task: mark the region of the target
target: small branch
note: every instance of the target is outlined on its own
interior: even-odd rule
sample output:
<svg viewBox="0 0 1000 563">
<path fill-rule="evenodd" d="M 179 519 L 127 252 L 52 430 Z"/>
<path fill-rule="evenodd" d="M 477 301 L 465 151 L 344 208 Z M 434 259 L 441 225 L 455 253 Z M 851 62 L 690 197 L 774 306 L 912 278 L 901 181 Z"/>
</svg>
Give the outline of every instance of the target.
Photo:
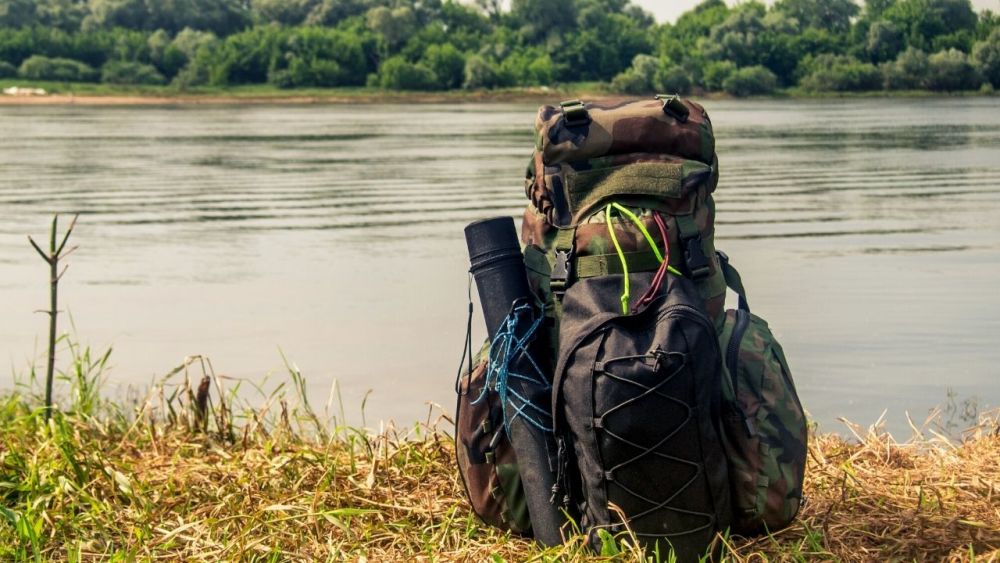
<svg viewBox="0 0 1000 563">
<path fill-rule="evenodd" d="M 51 264 L 51 259 L 39 246 L 33 239 L 29 234 L 28 238 L 29 242 L 38 253 L 46 262 Z"/>
<path fill-rule="evenodd" d="M 58 258 L 61 254 L 67 243 L 69 238 L 73 231 L 78 219 L 79 214 L 75 214 L 72 219 L 70 224 L 57 250 L 54 251 L 54 255 Z"/>
</svg>

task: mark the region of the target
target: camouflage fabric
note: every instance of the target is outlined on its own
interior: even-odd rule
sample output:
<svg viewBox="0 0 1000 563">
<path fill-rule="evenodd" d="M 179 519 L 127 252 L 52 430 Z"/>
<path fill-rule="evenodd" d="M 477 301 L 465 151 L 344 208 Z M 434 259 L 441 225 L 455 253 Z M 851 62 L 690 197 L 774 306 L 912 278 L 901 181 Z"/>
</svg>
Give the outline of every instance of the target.
<svg viewBox="0 0 1000 563">
<path fill-rule="evenodd" d="M 562 109 L 551 106 L 540 107 L 536 119 L 536 148 L 526 176 L 526 194 L 535 206 L 554 225 L 565 227 L 583 218 L 605 199 L 650 196 L 659 202 L 665 199 L 682 200 L 694 189 L 706 187 L 700 201 L 713 192 L 718 180 L 718 165 L 711 122 L 703 107 L 688 100 L 676 100 L 687 114 L 682 118 L 667 110 L 665 102 L 658 99 L 605 103 L 582 104 L 588 117 L 584 123 L 566 118 Z"/>
<path fill-rule="evenodd" d="M 473 370 L 461 375 L 457 384 L 458 400 L 456 411 L 456 452 L 458 468 L 473 511 L 487 524 L 522 535 L 531 535 L 531 526 L 515 453 L 503 427 L 503 409 L 495 392 L 488 392 L 478 401 L 485 384 L 489 347 L 485 345 L 475 359 Z"/>
<path fill-rule="evenodd" d="M 807 423 L 782 349 L 764 320 L 746 311 L 729 310 L 720 335 L 721 349 L 725 355 L 722 392 L 724 444 L 729 465 L 734 516 L 732 526 L 733 533 L 749 535 L 778 530 L 788 525 L 796 516 L 802 499 L 807 440 Z"/>
<path fill-rule="evenodd" d="M 536 147 L 526 175 L 526 194 L 531 201 L 523 217 L 522 242 L 548 253 L 550 268 L 554 262 L 553 245 L 559 229 L 575 229 L 573 276 L 577 279 L 621 272 L 620 261 L 611 243 L 601 208 L 612 200 L 638 214 L 662 251 L 664 245 L 652 219 L 652 211 L 659 212 L 667 222 L 670 264 L 682 272 L 686 271 L 678 218 L 684 215 L 696 226 L 708 265 L 708 275 L 694 280 L 711 319 L 721 319 L 726 285 L 715 257 L 714 240 L 715 205 L 712 196 L 718 181 L 718 162 L 711 122 L 703 107 L 689 100 L 673 99 L 672 103 L 680 105 L 686 117 L 666 108 L 666 100 L 650 99 L 608 103 L 577 104 L 576 110 L 586 109 L 587 121 L 568 119 L 572 114 L 554 106 L 540 107 L 535 121 Z M 646 240 L 634 223 L 623 221 L 615 225 L 615 232 L 628 258 L 630 271 L 650 271 L 659 267 Z M 559 310 L 549 311 L 558 324 Z"/>
</svg>

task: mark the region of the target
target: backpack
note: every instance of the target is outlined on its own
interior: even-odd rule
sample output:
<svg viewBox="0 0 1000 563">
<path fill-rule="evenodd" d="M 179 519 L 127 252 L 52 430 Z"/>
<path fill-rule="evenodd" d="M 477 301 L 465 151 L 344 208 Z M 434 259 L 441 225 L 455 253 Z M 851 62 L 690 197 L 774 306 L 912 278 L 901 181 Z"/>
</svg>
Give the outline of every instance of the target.
<svg viewBox="0 0 1000 563">
<path fill-rule="evenodd" d="M 670 547 L 685 560 L 706 552 L 716 532 L 731 531 L 747 535 L 784 527 L 794 518 L 799 504 L 805 459 L 805 420 L 780 346 L 758 317 L 743 330 L 743 313 L 723 311 L 727 284 L 741 294 L 741 310 L 749 314 L 738 273 L 714 247 L 714 193 L 719 177 L 710 118 L 700 104 L 670 96 L 649 100 L 611 104 L 584 104 L 575 100 L 538 110 L 535 152 L 526 173 L 526 193 L 531 201 L 521 225 L 528 274 L 548 317 L 554 374 L 553 413 L 559 447 L 560 492 L 596 549 L 603 529 L 613 535 L 627 528 L 649 549 Z M 687 358 L 688 362 L 672 381 L 676 388 L 651 390 L 658 374 L 673 373 L 661 358 Z M 622 374 L 606 370 L 608 358 L 632 358 Z M 670 419 L 671 406 L 692 414 L 684 423 Z M 683 479 L 677 465 L 696 469 L 697 478 Z M 766 368 L 751 358 L 768 356 Z"/>
<path fill-rule="evenodd" d="M 551 415 L 556 437 L 555 469 L 558 475 L 551 500 L 579 522 L 595 550 L 611 535 L 633 533 L 649 550 L 672 548 L 684 561 L 706 553 L 716 532 L 727 530 L 747 535 L 780 528 L 792 521 L 800 504 L 805 460 L 805 420 L 783 353 L 762 319 L 750 315 L 739 274 L 714 247 L 714 191 L 719 177 L 710 118 L 700 105 L 673 96 L 614 104 L 585 104 L 575 101 L 540 108 L 536 122 L 536 147 L 525 176 L 525 193 L 531 201 L 523 215 L 521 235 L 529 284 L 545 320 L 536 353 L 550 355 L 538 363 L 554 367 Z M 495 488 L 464 478 L 471 498 L 491 490 L 509 506 L 525 506 L 523 487 Z M 740 294 L 739 310 L 723 311 L 727 285 Z M 461 450 L 476 426 L 459 422 L 456 437 Z M 472 412 L 461 396 L 459 412 Z M 517 462 L 508 446 L 510 464 Z"/>
</svg>

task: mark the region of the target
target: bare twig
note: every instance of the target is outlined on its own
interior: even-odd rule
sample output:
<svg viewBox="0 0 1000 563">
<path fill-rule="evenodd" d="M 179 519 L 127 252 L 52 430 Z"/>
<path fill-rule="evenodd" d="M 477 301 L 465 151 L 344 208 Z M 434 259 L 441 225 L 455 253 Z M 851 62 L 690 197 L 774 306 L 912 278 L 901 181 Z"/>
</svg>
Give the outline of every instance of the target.
<svg viewBox="0 0 1000 563">
<path fill-rule="evenodd" d="M 49 315 L 49 328 L 48 357 L 46 377 L 45 408 L 47 420 L 51 415 L 57 327 L 58 305 L 58 285 L 68 266 L 64 265 L 62 269 L 59 268 L 59 261 L 75 251 L 78 247 L 73 247 L 64 253 L 67 243 L 76 225 L 78 215 L 74 215 L 69 226 L 57 245 L 58 223 L 59 214 L 55 214 L 53 218 L 50 236 L 49 252 L 47 253 L 36 243 L 32 237 L 28 236 L 29 243 L 49 266 L 50 274 L 50 309 L 44 312 Z"/>
</svg>

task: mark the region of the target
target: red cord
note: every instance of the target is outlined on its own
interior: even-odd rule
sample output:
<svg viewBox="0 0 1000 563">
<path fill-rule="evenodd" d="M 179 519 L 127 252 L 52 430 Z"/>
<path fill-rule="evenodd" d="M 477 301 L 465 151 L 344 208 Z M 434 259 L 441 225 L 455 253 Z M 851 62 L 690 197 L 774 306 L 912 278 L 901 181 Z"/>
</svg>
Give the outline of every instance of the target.
<svg viewBox="0 0 1000 563">
<path fill-rule="evenodd" d="M 652 215 L 660 232 L 664 247 L 664 259 L 653 278 L 651 286 L 649 288 L 638 301 L 632 309 L 632 314 L 635 314 L 639 309 L 652 301 L 659 292 L 668 269 L 670 256 L 668 234 L 666 226 L 658 211 L 653 211 Z"/>
</svg>

